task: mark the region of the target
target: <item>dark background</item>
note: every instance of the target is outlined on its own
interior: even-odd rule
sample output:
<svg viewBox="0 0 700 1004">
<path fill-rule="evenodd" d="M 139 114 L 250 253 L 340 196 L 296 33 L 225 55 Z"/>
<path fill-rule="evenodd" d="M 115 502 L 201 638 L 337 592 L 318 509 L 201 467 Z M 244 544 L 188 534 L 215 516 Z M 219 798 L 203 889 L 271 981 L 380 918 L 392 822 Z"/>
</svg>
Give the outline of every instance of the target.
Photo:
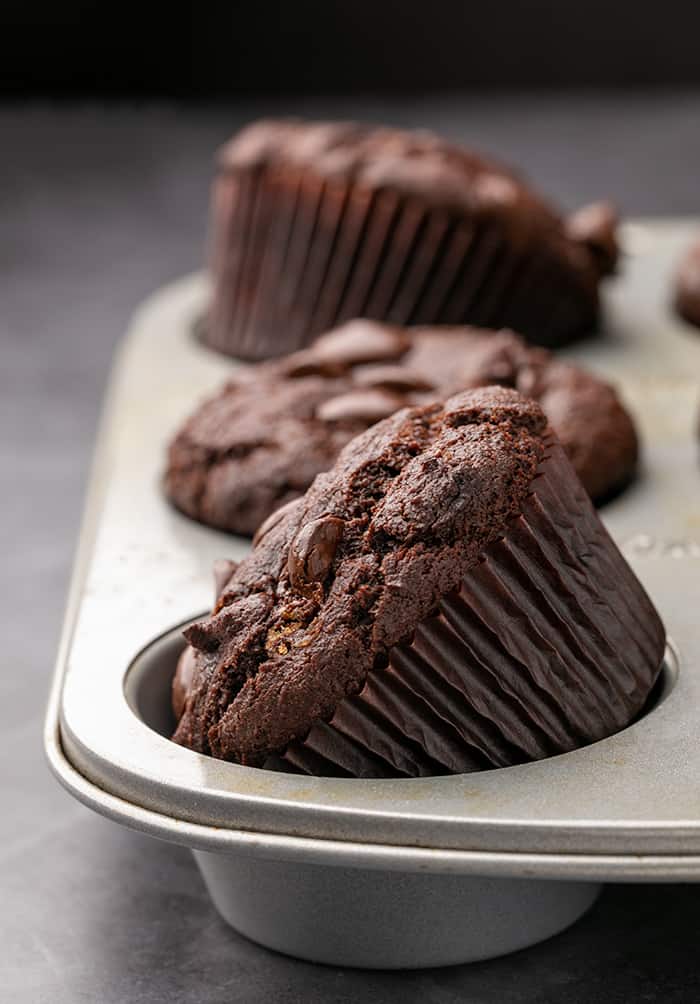
<svg viewBox="0 0 700 1004">
<path fill-rule="evenodd" d="M 0 91 L 9 96 L 154 95 L 196 98 L 235 94 L 433 91 L 468 88 L 628 87 L 685 85 L 700 82 L 700 3 L 696 0 L 585 0 L 478 0 L 288 0 L 280 2 L 119 3 L 24 3 L 6 0 L 0 12 Z"/>
</svg>

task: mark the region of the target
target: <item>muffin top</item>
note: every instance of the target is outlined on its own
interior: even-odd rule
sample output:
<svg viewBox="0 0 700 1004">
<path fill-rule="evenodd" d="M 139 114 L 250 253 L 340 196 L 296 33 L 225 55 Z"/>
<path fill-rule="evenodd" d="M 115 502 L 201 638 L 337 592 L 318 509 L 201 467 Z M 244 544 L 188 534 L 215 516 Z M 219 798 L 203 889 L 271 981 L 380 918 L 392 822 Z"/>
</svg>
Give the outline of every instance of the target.
<svg viewBox="0 0 700 1004">
<path fill-rule="evenodd" d="M 616 218 L 610 207 L 596 205 L 595 210 L 571 217 L 570 224 L 522 180 L 513 170 L 425 130 L 404 130 L 349 122 L 285 119 L 255 121 L 243 129 L 219 150 L 218 163 L 221 170 L 267 168 L 310 170 L 331 181 L 355 183 L 373 190 L 383 189 L 422 200 L 434 208 L 440 207 L 480 219 L 497 218 L 515 248 L 526 247 L 538 240 L 547 242 L 574 267 L 590 274 L 592 283 L 615 267 L 617 248 L 614 237 Z"/>
<path fill-rule="evenodd" d="M 355 435 L 404 406 L 431 403 L 463 390 L 490 384 L 503 384 L 538 400 L 591 497 L 602 497 L 631 479 L 638 455 L 635 427 L 612 387 L 582 368 L 560 360 L 543 349 L 533 348 L 510 331 L 496 332 L 464 327 L 403 329 L 357 319 L 321 337 L 308 348 L 283 359 L 240 370 L 235 379 L 195 411 L 179 431 L 170 448 L 165 486 L 173 502 L 194 519 L 235 532 L 251 534 L 272 510 L 304 492 L 317 474 L 331 467 L 341 448 Z"/>
<path fill-rule="evenodd" d="M 439 599 L 455 588 L 482 552 L 520 511 L 547 445 L 546 421 L 540 406 L 511 389 L 488 387 L 455 395 L 443 403 L 404 408 L 348 443 L 331 470 L 317 478 L 307 494 L 271 516 L 260 529 L 252 551 L 223 583 L 214 613 L 185 632 L 196 653 L 193 683 L 174 739 L 198 751 L 254 765 L 306 733 L 316 719 L 329 717 L 343 697 L 359 691 L 372 667 L 382 664 L 390 647 L 410 639 L 419 621 L 433 612 Z"/>
</svg>

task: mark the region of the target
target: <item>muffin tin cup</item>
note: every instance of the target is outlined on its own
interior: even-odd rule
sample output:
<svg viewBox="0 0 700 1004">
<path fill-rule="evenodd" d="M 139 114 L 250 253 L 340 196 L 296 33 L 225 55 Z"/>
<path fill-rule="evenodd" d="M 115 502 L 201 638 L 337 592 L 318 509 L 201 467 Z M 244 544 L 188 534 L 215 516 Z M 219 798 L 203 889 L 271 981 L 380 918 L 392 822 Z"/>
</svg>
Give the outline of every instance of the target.
<svg viewBox="0 0 700 1004">
<path fill-rule="evenodd" d="M 266 947 L 307 960 L 345 966 L 406 969 L 457 964 L 502 955 L 539 942 L 571 925 L 593 904 L 600 890 L 599 884 L 456 876 L 304 865 L 291 867 L 287 862 L 237 862 L 209 851 L 193 852 L 210 895 L 219 912 L 232 927 Z"/>
<path fill-rule="evenodd" d="M 211 566 L 218 556 L 242 557 L 250 542 L 201 527 L 171 509 L 158 492 L 162 460 L 170 433 L 199 397 L 218 385 L 233 364 L 206 350 L 190 331 L 209 294 L 198 276 L 166 288 L 139 311 L 122 351 L 110 387 L 46 724 L 45 743 L 52 769 L 75 796 L 105 815 L 160 838 L 192 847 L 217 908 L 237 929 L 268 946 L 307 958 L 347 965 L 423 966 L 468 961 L 520 948 L 565 927 L 592 903 L 600 883 L 609 880 L 697 880 L 700 876 L 700 817 L 696 790 L 700 767 L 700 626 L 697 620 L 698 543 L 696 413 L 700 344 L 667 314 L 665 285 L 691 224 L 632 225 L 628 230 L 629 274 L 609 298 L 610 338 L 577 350 L 577 355 L 620 381 L 641 422 L 647 464 L 638 484 L 603 510 L 604 521 L 656 604 L 670 636 L 663 669 L 652 703 L 631 726 L 591 745 L 531 763 L 450 776 L 382 779 L 315 777 L 242 767 L 195 754 L 170 742 L 170 678 L 183 643 L 180 628 L 211 605 Z M 152 408 L 152 372 L 160 379 L 160 409 Z"/>
<path fill-rule="evenodd" d="M 515 247 L 497 213 L 482 213 L 470 222 L 442 208 L 431 208 L 419 199 L 317 175 L 306 169 L 255 168 L 223 170 L 214 181 L 211 213 L 213 296 L 202 335 L 206 344 L 228 354 L 250 360 L 265 359 L 300 349 L 321 333 L 357 315 L 398 324 L 471 324 L 489 327 L 511 326 L 540 344 L 555 345 L 576 337 L 596 324 L 595 277 L 580 277 L 552 256 L 539 255 L 533 266 L 524 247 Z"/>
</svg>

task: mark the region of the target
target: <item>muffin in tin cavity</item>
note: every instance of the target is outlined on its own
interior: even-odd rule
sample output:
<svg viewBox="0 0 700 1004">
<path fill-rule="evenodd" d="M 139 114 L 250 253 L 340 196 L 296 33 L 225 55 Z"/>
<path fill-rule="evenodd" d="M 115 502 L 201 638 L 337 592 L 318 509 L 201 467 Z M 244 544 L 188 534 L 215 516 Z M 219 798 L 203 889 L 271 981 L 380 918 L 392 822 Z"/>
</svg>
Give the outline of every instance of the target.
<svg viewBox="0 0 700 1004">
<path fill-rule="evenodd" d="M 673 296 L 674 305 L 677 312 L 688 323 L 700 328 L 700 236 L 687 250 L 680 263 L 674 279 Z"/>
<path fill-rule="evenodd" d="M 261 363 L 243 370 L 187 420 L 170 445 L 164 484 L 167 495 L 184 513 L 210 526 L 250 536 L 271 512 L 303 494 L 317 475 L 331 467 L 341 449 L 358 433 L 405 405 L 426 403 L 465 389 L 496 383 L 511 387 L 538 400 L 590 496 L 598 502 L 623 488 L 634 476 L 639 451 L 634 423 L 611 386 L 580 367 L 559 360 L 544 349 L 531 347 L 510 331 L 492 332 L 463 327 L 403 329 L 357 319 L 317 339 L 311 346 L 280 361 Z"/>
<path fill-rule="evenodd" d="M 508 326 L 541 345 L 558 346 L 593 329 L 598 316 L 600 280 L 613 271 L 617 260 L 616 215 L 608 204 L 594 204 L 564 219 L 511 170 L 427 132 L 362 126 L 353 122 L 262 121 L 247 126 L 220 151 L 211 204 L 211 269 L 214 295 L 201 332 L 206 345 L 250 361 L 292 353 L 340 322 L 359 316 L 399 324 L 472 324 L 493 328 Z"/>
<path fill-rule="evenodd" d="M 188 645 L 176 677 L 177 742 L 196 751 L 240 763 L 318 775 L 401 777 L 468 772 L 526 762 L 569 751 L 619 731 L 641 712 L 660 671 L 665 645 L 665 630 L 649 598 L 604 528 L 539 406 L 510 388 L 491 387 L 460 393 L 447 401 L 403 409 L 356 437 L 304 496 L 273 516 L 261 529 L 251 554 L 239 564 L 220 567 L 219 597 L 212 615 L 186 629 Z"/>
</svg>

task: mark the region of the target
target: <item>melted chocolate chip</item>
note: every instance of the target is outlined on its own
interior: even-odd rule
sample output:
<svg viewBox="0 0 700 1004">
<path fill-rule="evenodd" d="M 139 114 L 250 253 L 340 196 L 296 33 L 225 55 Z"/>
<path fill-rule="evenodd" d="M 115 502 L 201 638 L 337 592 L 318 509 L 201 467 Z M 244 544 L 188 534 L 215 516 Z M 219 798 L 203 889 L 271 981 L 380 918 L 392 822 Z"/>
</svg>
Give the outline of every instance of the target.
<svg viewBox="0 0 700 1004">
<path fill-rule="evenodd" d="M 327 364 L 335 364 L 347 368 L 360 364 L 398 360 L 411 346 L 410 338 L 398 329 L 367 320 L 359 319 L 349 322 L 329 333 L 318 338 L 311 351 L 315 358 Z"/>
<path fill-rule="evenodd" d="M 335 377 L 341 375 L 347 368 L 346 364 L 320 357 L 312 348 L 294 353 L 281 363 L 280 369 L 283 374 L 290 378 L 300 378 L 310 376 Z"/>
<path fill-rule="evenodd" d="M 398 364 L 380 364 L 359 367 L 353 371 L 353 379 L 358 386 L 384 389 L 401 393 L 415 391 L 428 391 L 434 389 L 434 384 L 418 373 Z"/>
<path fill-rule="evenodd" d="M 290 546 L 288 558 L 288 570 L 290 581 L 293 587 L 303 592 L 310 586 L 322 583 L 330 571 L 337 548 L 342 538 L 344 526 L 343 520 L 333 516 L 325 516 L 307 524 L 297 533 Z"/>
<path fill-rule="evenodd" d="M 396 328 L 366 320 L 356 319 L 317 339 L 312 347 L 295 352 L 280 364 L 280 369 L 288 378 L 299 378 L 307 376 L 340 377 L 356 365 L 399 360 L 410 348 L 410 340 Z"/>
<path fill-rule="evenodd" d="M 405 403 L 399 396 L 380 389 L 369 388 L 353 390 L 329 399 L 321 403 L 316 410 L 316 417 L 325 422 L 333 422 L 352 421 L 372 424 L 391 415 Z"/>
</svg>

